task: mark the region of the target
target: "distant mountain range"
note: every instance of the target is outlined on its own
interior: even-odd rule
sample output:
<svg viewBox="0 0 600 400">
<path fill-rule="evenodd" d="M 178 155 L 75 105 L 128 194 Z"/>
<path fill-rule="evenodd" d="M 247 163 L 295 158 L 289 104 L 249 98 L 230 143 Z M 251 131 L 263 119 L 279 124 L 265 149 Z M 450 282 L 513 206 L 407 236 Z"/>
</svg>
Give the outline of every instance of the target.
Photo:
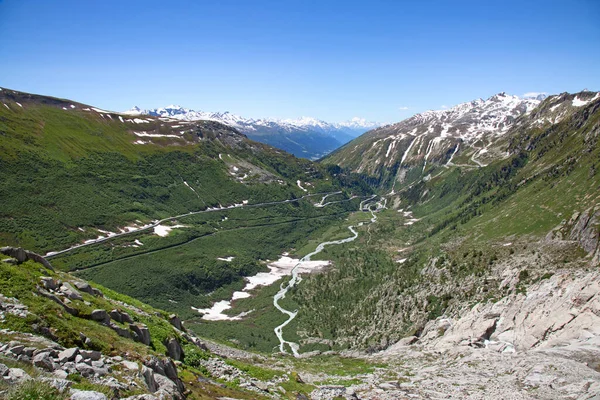
<svg viewBox="0 0 600 400">
<path fill-rule="evenodd" d="M 367 131 L 379 127 L 381 123 L 371 122 L 361 118 L 356 118 L 340 123 L 331 123 L 309 117 L 304 117 L 297 119 L 278 119 L 262 118 L 258 119 L 246 118 L 227 112 L 213 112 L 197 111 L 174 105 L 170 105 L 166 107 L 145 110 L 135 107 L 124 113 L 131 115 L 148 115 L 185 121 L 208 120 L 220 122 L 237 129 L 253 140 L 268 144 L 286 151 L 296 156 L 311 159 L 316 159 L 320 158 Z"/>
</svg>

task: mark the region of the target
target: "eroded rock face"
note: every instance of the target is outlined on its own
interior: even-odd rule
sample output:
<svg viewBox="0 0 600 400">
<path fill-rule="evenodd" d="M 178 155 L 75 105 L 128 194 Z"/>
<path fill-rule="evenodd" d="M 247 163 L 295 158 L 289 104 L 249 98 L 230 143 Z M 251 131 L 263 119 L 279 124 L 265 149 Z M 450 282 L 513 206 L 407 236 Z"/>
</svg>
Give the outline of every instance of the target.
<svg viewBox="0 0 600 400">
<path fill-rule="evenodd" d="M 569 221 L 564 220 L 546 236 L 546 240 L 569 240 L 576 241 L 592 258 L 592 265 L 596 266 L 600 264 L 600 207 L 592 207 L 580 213 L 575 212 Z"/>
<path fill-rule="evenodd" d="M 441 334 L 440 326 L 442 319 L 430 322 L 426 327 L 419 343 L 439 348 L 446 348 L 458 345 L 473 345 L 484 347 L 496 345 L 496 349 L 503 351 L 526 350 L 570 345 L 600 336 L 600 296 L 600 275 L 597 271 L 592 273 L 564 271 L 532 285 L 527 289 L 527 293 L 512 294 L 495 303 L 484 304 L 480 303 L 455 318 L 442 321 L 451 325 Z"/>
</svg>

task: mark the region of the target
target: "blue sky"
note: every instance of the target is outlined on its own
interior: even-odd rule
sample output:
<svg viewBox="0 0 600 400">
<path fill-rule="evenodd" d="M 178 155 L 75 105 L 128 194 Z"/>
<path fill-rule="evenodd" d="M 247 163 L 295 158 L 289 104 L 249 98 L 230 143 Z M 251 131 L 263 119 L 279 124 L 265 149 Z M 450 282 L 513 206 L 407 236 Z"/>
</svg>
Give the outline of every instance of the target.
<svg viewBox="0 0 600 400">
<path fill-rule="evenodd" d="M 307 115 L 335 122 L 356 116 L 383 122 L 395 122 L 426 109 L 437 109 L 504 91 L 511 93 L 600 90 L 600 0 L 492 1 L 329 1 L 325 0 L 233 1 L 162 1 L 0 0 L 0 86 L 66 98 L 113 110 L 124 110 L 136 105 L 149 109 L 174 103 L 205 111 L 229 111 L 248 117 L 293 118 Z"/>
</svg>

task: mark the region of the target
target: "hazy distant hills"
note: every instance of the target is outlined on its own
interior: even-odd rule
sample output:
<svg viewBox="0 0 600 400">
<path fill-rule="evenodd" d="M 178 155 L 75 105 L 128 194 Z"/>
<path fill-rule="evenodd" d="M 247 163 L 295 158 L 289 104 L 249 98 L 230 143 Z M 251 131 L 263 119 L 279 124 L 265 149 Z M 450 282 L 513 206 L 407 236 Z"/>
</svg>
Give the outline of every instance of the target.
<svg viewBox="0 0 600 400">
<path fill-rule="evenodd" d="M 211 112 L 197 111 L 174 105 L 170 105 L 166 107 L 145 110 L 135 107 L 125 113 L 132 115 L 148 115 L 185 121 L 209 120 L 217 121 L 237 129 L 251 139 L 274 146 L 302 158 L 317 159 L 322 157 L 365 132 L 381 125 L 375 122 L 370 122 L 360 118 L 356 118 L 340 123 L 331 123 L 309 117 L 304 117 L 297 119 L 278 119 L 262 118 L 258 119 L 246 118 L 227 112 Z"/>
</svg>

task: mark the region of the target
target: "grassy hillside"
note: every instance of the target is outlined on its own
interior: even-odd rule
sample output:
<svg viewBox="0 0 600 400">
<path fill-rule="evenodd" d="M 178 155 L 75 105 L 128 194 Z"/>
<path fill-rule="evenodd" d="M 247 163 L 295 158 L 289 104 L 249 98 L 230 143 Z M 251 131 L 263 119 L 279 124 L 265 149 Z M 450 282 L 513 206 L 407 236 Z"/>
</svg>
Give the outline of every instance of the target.
<svg viewBox="0 0 600 400">
<path fill-rule="evenodd" d="M 312 204 L 320 199 L 317 193 L 344 190 L 345 195 L 366 193 L 371 189 L 357 177 L 338 169 L 333 170 L 250 140 L 232 128 L 210 121 L 185 122 L 163 118 L 130 116 L 102 110 L 75 102 L 3 89 L 0 93 L 0 197 L 3 206 L 0 212 L 0 244 L 19 246 L 43 253 L 59 251 L 81 243 L 174 216 L 181 216 L 164 225 L 183 225 L 164 237 L 150 229 L 80 248 L 53 258 L 54 265 L 65 271 L 81 270 L 81 275 L 157 306 L 192 316 L 191 306 L 205 307 L 243 285 L 243 277 L 267 268 L 259 260 L 276 258 L 278 254 L 303 242 L 309 234 L 341 218 L 356 205 L 347 203 L 325 208 L 315 208 Z M 236 257 L 233 262 L 218 261 L 219 257 Z M 295 200 L 289 203 L 260 205 L 284 200 Z M 220 209 L 202 214 L 188 214 L 216 208 Z M 245 206 L 239 208 L 221 209 L 235 204 Z M 316 196 L 294 201 L 311 193 Z"/>
</svg>

